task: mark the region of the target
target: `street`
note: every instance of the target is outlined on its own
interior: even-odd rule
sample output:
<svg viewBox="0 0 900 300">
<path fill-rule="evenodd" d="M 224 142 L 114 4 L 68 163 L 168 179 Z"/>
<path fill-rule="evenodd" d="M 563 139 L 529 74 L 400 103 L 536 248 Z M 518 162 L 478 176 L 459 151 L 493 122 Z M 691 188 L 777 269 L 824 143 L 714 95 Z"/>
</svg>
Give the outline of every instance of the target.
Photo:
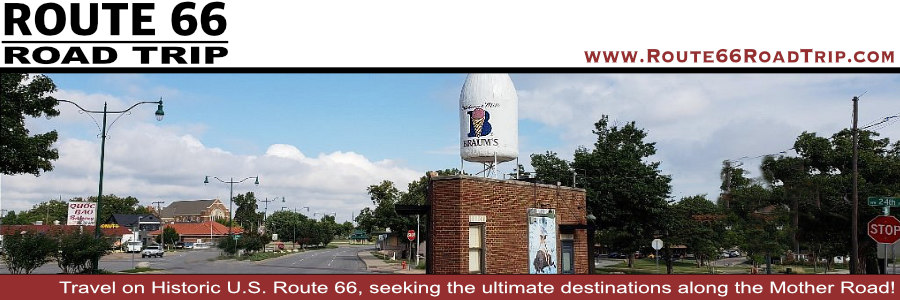
<svg viewBox="0 0 900 300">
<path fill-rule="evenodd" d="M 343 245 L 338 248 L 313 250 L 289 254 L 279 257 L 257 262 L 247 260 L 241 261 L 228 259 L 218 260 L 220 253 L 218 249 L 192 250 L 173 252 L 168 252 L 161 258 L 141 258 L 139 253 L 135 254 L 134 262 L 149 262 L 151 267 L 161 271 L 148 272 L 155 274 L 338 274 L 369 273 L 363 261 L 357 256 L 357 252 L 371 248 L 371 246 L 349 245 Z M 103 257 L 100 262 L 100 268 L 113 272 L 132 269 L 131 253 L 115 253 Z M 35 270 L 32 274 L 58 274 L 60 270 L 55 262 L 50 262 Z M 0 263 L 0 274 L 10 274 L 4 263 Z"/>
</svg>

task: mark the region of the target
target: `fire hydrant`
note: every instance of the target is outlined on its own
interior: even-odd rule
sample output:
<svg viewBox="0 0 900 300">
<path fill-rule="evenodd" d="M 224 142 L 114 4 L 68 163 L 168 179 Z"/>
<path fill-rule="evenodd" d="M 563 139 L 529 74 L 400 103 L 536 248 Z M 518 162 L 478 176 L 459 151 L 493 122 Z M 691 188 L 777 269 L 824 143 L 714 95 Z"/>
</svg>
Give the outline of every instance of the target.
<svg viewBox="0 0 900 300">
<path fill-rule="evenodd" d="M 401 261 L 401 268 L 404 270 L 408 269 L 407 268 L 407 262 L 405 261 Z"/>
</svg>

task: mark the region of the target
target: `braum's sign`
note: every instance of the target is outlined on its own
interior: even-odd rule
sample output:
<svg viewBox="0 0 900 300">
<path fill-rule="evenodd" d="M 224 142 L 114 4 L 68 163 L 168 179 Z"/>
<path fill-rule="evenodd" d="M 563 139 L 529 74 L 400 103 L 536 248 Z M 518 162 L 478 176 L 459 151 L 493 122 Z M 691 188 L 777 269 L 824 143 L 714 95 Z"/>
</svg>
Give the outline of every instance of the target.
<svg viewBox="0 0 900 300">
<path fill-rule="evenodd" d="M 95 224 L 97 209 L 97 203 L 93 202 L 69 202 L 68 207 L 67 225 L 93 225 Z"/>
</svg>

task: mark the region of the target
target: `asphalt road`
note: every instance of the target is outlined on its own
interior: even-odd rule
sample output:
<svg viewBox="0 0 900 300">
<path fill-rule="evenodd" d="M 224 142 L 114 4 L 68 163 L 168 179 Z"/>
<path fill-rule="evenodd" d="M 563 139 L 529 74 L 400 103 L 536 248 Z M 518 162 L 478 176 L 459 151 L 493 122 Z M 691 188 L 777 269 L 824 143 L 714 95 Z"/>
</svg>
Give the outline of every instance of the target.
<svg viewBox="0 0 900 300">
<path fill-rule="evenodd" d="M 216 260 L 220 253 L 218 249 L 191 250 L 175 252 L 168 252 L 161 258 L 141 258 L 139 253 L 135 255 L 134 262 L 149 262 L 151 267 L 163 270 L 152 273 L 175 274 L 342 274 L 369 273 L 356 253 L 372 246 L 342 246 L 338 248 L 315 250 L 291 254 L 259 262 L 228 260 Z M 101 258 L 100 268 L 115 272 L 132 268 L 131 254 L 121 253 L 115 253 Z M 58 274 L 60 270 L 55 262 L 50 262 L 35 270 L 32 274 Z M 0 263 L 0 274 L 9 274 L 8 270 L 4 264 Z"/>
</svg>

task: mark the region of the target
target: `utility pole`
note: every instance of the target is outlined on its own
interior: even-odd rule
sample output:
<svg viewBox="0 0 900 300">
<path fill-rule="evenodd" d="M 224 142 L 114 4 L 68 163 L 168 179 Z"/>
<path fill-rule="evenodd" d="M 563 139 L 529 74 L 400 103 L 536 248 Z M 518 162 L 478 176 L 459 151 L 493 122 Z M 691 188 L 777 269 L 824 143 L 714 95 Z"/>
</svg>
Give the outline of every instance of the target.
<svg viewBox="0 0 900 300">
<path fill-rule="evenodd" d="M 731 195 L 732 173 L 732 169 L 733 167 L 730 161 L 726 160 L 724 163 L 724 165 L 726 169 L 726 176 L 725 181 L 726 179 L 726 194 L 724 198 L 724 205 L 726 209 L 729 209 L 730 205 Z"/>
<path fill-rule="evenodd" d="M 157 212 L 156 210 L 158 221 L 160 224 L 159 231 L 160 229 L 160 243 L 164 245 L 164 232 L 163 223 L 161 217 L 161 204 L 165 202 L 163 201 L 155 201 L 150 204 L 156 204 L 157 208 Z M 174 219 L 174 214 L 173 217 Z"/>
<path fill-rule="evenodd" d="M 264 219 L 263 221 L 264 223 L 267 218 L 267 207 L 269 202 L 273 202 L 278 198 L 276 197 L 272 199 L 274 200 L 269 200 L 266 196 L 266 199 L 259 202 L 263 202 L 265 203 L 264 214 Z"/>
<path fill-rule="evenodd" d="M 852 178 L 852 196 L 853 204 L 851 220 L 851 242 L 852 248 L 850 266 L 850 274 L 858 274 L 859 272 L 858 268 L 859 256 L 858 233 L 858 156 L 858 106 L 859 96 L 852 97 L 853 107 L 852 139 L 853 145 L 853 154 L 852 169 L 853 173 Z"/>
</svg>

